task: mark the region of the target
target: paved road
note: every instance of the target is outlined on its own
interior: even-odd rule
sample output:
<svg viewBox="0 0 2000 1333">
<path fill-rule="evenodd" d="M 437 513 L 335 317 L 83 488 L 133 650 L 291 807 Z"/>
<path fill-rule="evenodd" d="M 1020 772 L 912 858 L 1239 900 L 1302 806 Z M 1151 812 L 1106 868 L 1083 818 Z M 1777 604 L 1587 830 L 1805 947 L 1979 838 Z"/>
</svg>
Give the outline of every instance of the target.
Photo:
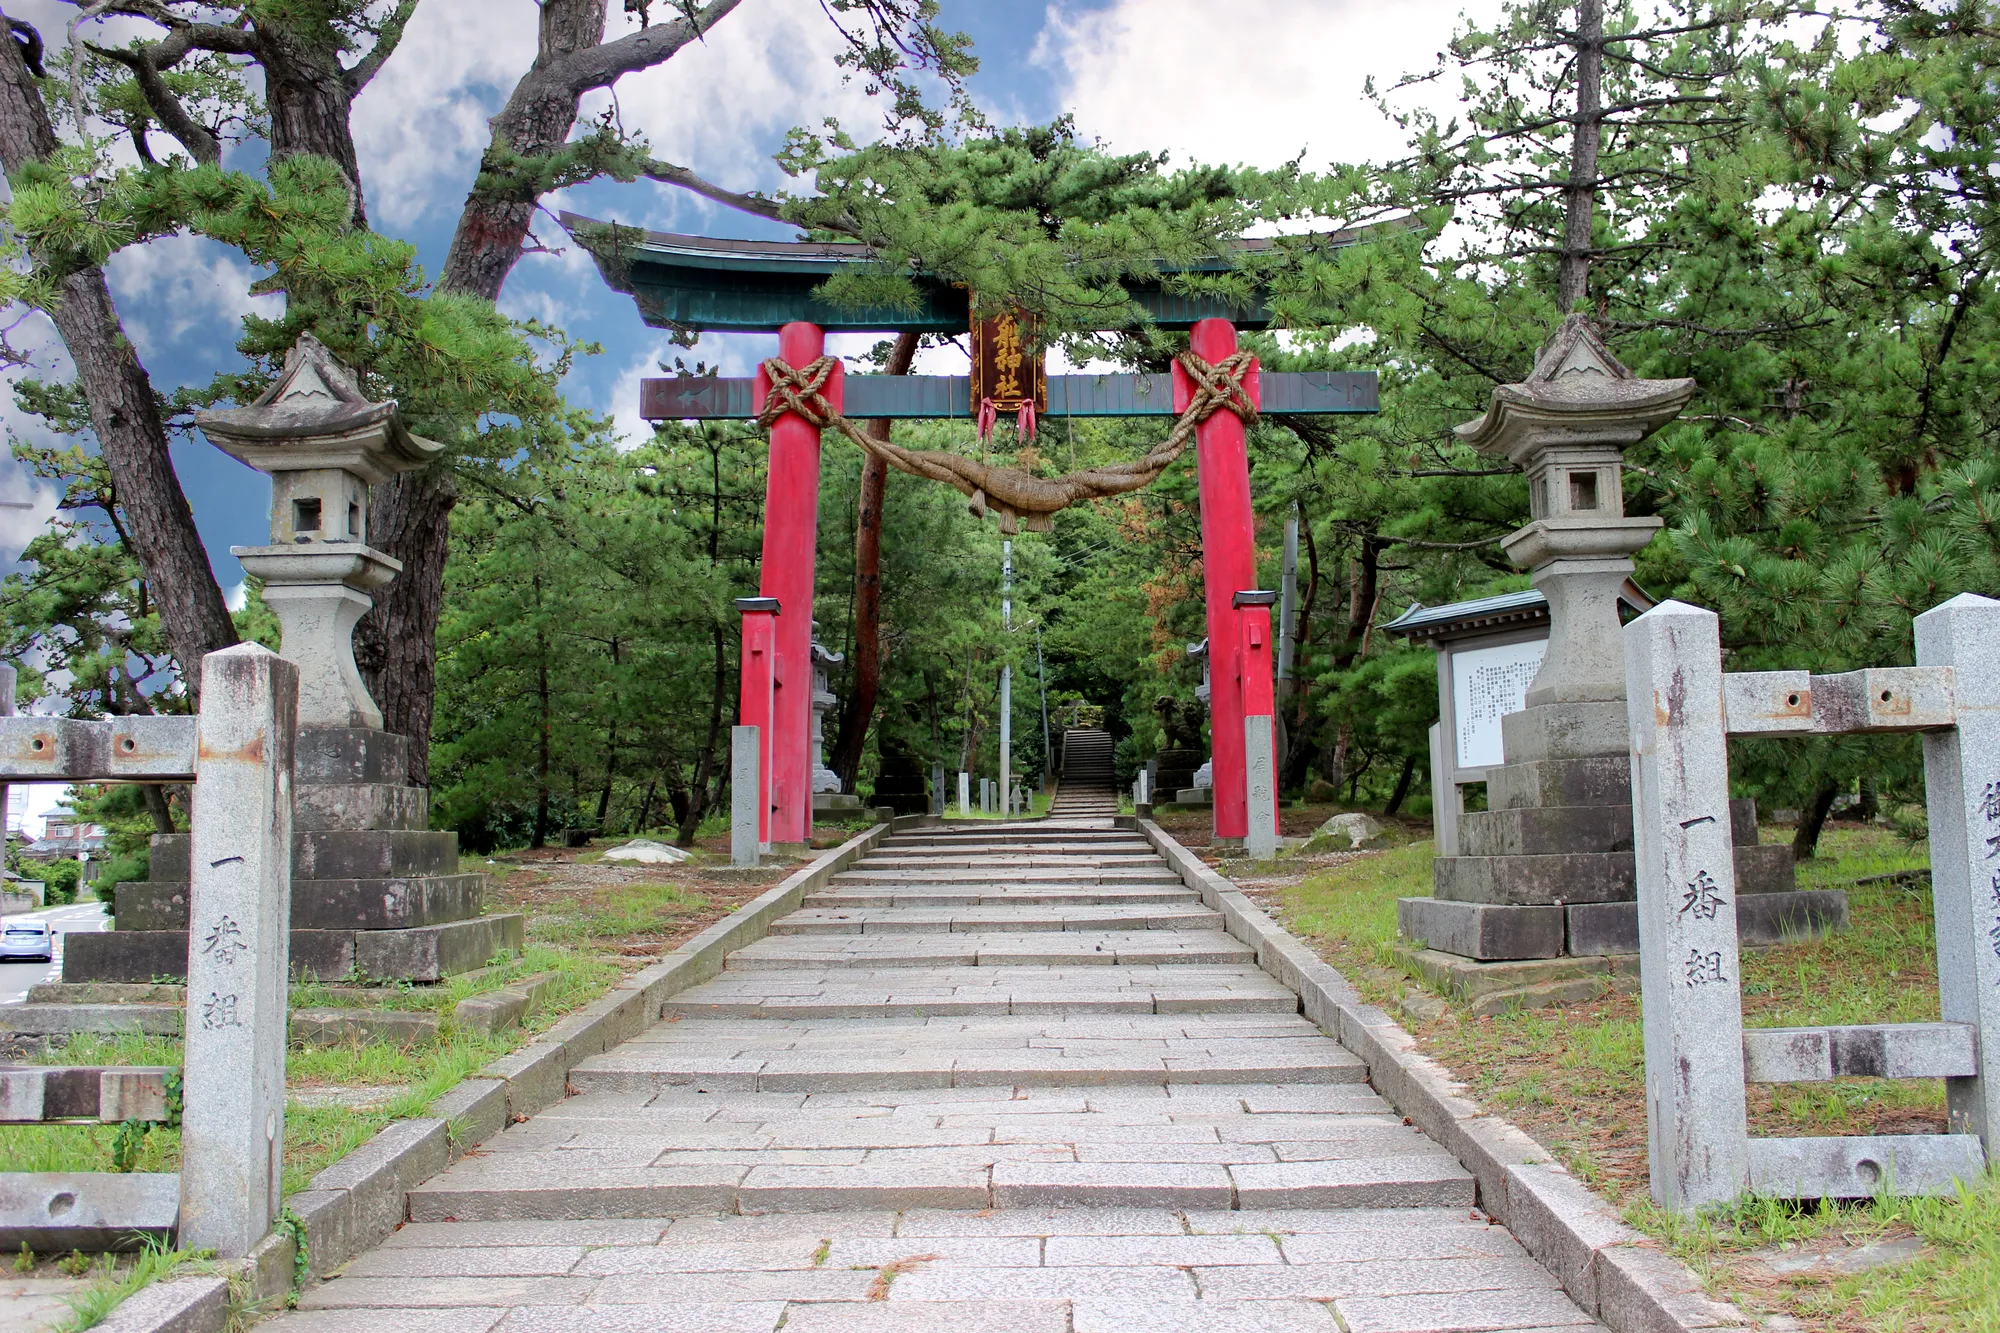
<svg viewBox="0 0 2000 1333">
<path fill-rule="evenodd" d="M 720 975 L 673 998 L 648 1033 L 576 1066 L 566 1097 L 409 1193 L 411 1221 L 269 1326 L 271 1333 L 774 1333 L 1439 1333 L 1477 1329 L 1600 1331 L 1504 1229 L 1473 1211 L 1473 1179 L 1449 1153 L 1406 1124 L 1365 1082 L 1365 1066 L 1301 1015 L 1298 996 L 1268 975 L 1144 840 L 1099 817 L 895 834 L 729 960 Z"/>
<path fill-rule="evenodd" d="M 65 933 L 104 930 L 107 919 L 103 903 L 87 902 L 56 907 L 17 915 L 50 921 L 57 934 L 54 960 L 50 963 L 32 962 L 0 962 L 0 1004 L 22 1003 L 25 999 L 28 988 L 37 983 L 61 977 L 62 937 Z"/>
</svg>

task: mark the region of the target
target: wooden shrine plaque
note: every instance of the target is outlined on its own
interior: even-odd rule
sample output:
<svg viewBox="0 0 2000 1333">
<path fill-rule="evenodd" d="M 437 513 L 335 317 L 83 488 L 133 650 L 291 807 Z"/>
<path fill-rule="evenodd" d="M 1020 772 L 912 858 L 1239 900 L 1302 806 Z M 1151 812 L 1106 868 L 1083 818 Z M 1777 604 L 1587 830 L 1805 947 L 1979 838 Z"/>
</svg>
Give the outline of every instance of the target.
<svg viewBox="0 0 2000 1333">
<path fill-rule="evenodd" d="M 1026 314 L 1010 312 L 971 323 L 970 405 L 975 414 L 987 399 L 1000 414 L 1014 413 L 1031 402 L 1038 416 L 1047 413 L 1047 384 L 1043 350 L 1033 343 L 1034 325 Z"/>
</svg>

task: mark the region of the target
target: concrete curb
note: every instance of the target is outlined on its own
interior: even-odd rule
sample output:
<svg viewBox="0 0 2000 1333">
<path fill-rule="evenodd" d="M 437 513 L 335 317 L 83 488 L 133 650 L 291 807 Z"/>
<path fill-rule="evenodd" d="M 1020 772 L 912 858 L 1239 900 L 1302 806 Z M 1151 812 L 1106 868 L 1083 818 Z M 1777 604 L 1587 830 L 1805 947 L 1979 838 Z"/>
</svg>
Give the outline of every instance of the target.
<svg viewBox="0 0 2000 1333">
<path fill-rule="evenodd" d="M 304 1225 L 310 1270 L 322 1279 L 398 1228 L 408 1217 L 408 1192 L 508 1125 L 522 1121 L 567 1095 L 567 1074 L 576 1064 L 634 1037 L 656 1022 L 666 999 L 720 973 L 725 955 L 766 935 L 773 921 L 797 909 L 805 896 L 889 834 L 890 825 L 878 824 L 819 857 L 682 945 L 659 962 L 632 974 L 595 1001 L 570 1014 L 527 1045 L 494 1062 L 435 1101 L 426 1118 L 393 1122 L 285 1202 Z"/>
<path fill-rule="evenodd" d="M 1443 1066 L 1418 1052 L 1414 1039 L 1383 1011 L 1363 1003 L 1349 982 L 1242 893 L 1151 821 L 1120 815 L 1119 825 L 1139 830 L 1208 907 L 1222 914 L 1228 934 L 1257 950 L 1258 966 L 1300 993 L 1304 1014 L 1366 1063 L 1374 1088 L 1412 1123 L 1455 1154 L 1476 1179 L 1480 1207 L 1510 1230 L 1585 1312 L 1618 1333 L 1690 1333 L 1752 1327 L 1752 1321 L 1731 1304 L 1711 1299 L 1694 1273 L 1655 1247 L 1520 1129 L 1477 1106 Z"/>
<path fill-rule="evenodd" d="M 227 1320 L 229 1283 L 221 1277 L 196 1276 L 164 1279 L 147 1286 L 119 1305 L 97 1328 L 97 1333 L 220 1333 Z"/>
</svg>

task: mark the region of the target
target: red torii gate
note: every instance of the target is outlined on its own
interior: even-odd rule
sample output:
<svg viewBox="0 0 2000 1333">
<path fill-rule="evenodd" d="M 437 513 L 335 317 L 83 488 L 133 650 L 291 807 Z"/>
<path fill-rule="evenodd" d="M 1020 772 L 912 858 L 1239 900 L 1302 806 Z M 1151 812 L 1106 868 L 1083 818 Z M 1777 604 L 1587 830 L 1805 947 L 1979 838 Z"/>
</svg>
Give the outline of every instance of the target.
<svg viewBox="0 0 2000 1333">
<path fill-rule="evenodd" d="M 613 288 L 633 294 L 648 324 L 684 329 L 779 332 L 778 361 L 798 371 L 823 357 L 827 331 L 963 333 L 971 323 L 966 293 L 945 283 L 926 283 L 918 310 L 850 310 L 826 306 L 811 290 L 841 266 L 870 259 L 866 247 L 815 243 L 751 242 L 647 233 L 636 243 L 622 228 L 616 250 L 592 247 L 601 271 Z M 795 409 L 772 419 L 759 596 L 739 603 L 744 616 L 740 722 L 760 728 L 760 843 L 805 843 L 811 828 L 811 658 L 821 427 Z M 1212 656 L 1210 705 L 1215 838 L 1242 841 L 1250 829 L 1245 719 L 1273 714 L 1271 594 L 1256 589 L 1255 526 L 1249 482 L 1245 421 L 1234 411 L 1213 411 L 1195 426 L 1208 633 Z M 966 377 L 848 377 L 836 360 L 819 391 L 831 415 L 864 418 L 975 417 Z M 1178 362 L 1169 375 L 1048 376 L 1047 415 L 1164 416 L 1186 413 L 1200 387 Z M 1374 412 L 1378 398 L 1374 373 L 1315 372 L 1263 376 L 1252 360 L 1240 381 L 1252 415 Z M 760 418 L 773 389 L 762 366 L 753 379 L 684 378 L 643 380 L 642 415 L 648 419 Z M 1161 327 L 1187 327 L 1194 355 L 1212 366 L 1236 354 L 1238 322 L 1260 327 L 1268 321 L 1262 309 L 1243 311 L 1154 289 L 1133 293 Z M 584 236 L 602 233 L 604 225 L 565 213 L 564 224 Z"/>
</svg>

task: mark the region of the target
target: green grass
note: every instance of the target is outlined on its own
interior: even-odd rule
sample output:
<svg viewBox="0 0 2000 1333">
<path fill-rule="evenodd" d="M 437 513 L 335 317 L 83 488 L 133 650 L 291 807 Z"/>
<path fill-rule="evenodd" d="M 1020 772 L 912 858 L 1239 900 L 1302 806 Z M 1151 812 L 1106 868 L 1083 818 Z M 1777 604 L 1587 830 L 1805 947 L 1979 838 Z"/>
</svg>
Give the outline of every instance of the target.
<svg viewBox="0 0 2000 1333">
<path fill-rule="evenodd" d="M 170 1250 L 152 1242 L 128 1262 L 121 1262 L 118 1255 L 101 1255 L 94 1267 L 98 1281 L 65 1300 L 71 1312 L 51 1333 L 77 1333 L 100 1325 L 120 1303 L 153 1282 L 173 1275 L 214 1273 L 213 1253 Z"/>
<path fill-rule="evenodd" d="M 604 887 L 587 898 L 577 897 L 566 909 L 543 914 L 538 921 L 538 936 L 549 944 L 579 947 L 604 940 L 636 938 L 671 926 L 709 909 L 709 898 L 698 892 L 673 883 L 645 883 Z"/>
</svg>

